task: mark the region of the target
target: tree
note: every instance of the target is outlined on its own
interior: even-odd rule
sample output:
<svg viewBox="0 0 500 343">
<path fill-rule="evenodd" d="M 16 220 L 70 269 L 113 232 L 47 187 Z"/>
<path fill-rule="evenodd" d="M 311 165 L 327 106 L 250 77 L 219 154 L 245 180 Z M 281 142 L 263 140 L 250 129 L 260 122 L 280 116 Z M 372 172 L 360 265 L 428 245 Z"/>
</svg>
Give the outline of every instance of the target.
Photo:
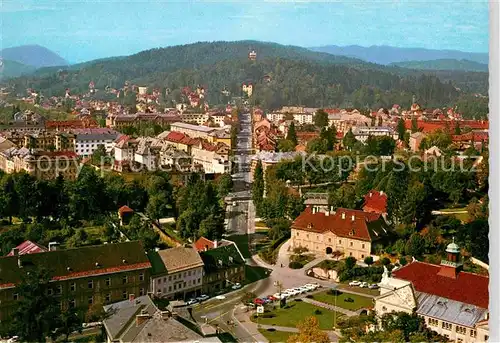
<svg viewBox="0 0 500 343">
<path fill-rule="evenodd" d="M 288 129 L 288 134 L 287 132 L 286 140 L 292 141 L 295 147 L 298 143 L 296 131 L 295 127 L 295 123 L 292 121 Z"/>
<path fill-rule="evenodd" d="M 297 145 L 293 143 L 293 141 L 287 139 L 283 139 L 278 142 L 278 147 L 277 147 L 279 152 L 285 152 L 294 151 L 296 146 Z"/>
<path fill-rule="evenodd" d="M 357 140 L 354 135 L 351 128 L 346 134 L 343 139 L 343 145 L 346 149 L 351 150 L 354 146 L 354 145 L 357 141 Z"/>
<path fill-rule="evenodd" d="M 411 132 L 414 133 L 419 131 L 417 120 L 416 116 L 412 117 L 411 122 Z"/>
<path fill-rule="evenodd" d="M 314 125 L 320 129 L 325 127 L 328 126 L 328 114 L 322 109 L 318 109 L 320 110 L 317 110 L 315 115 L 314 118 Z"/>
<path fill-rule="evenodd" d="M 356 204 L 356 191 L 353 185 L 347 183 L 343 183 L 338 189 L 333 192 L 329 194 L 329 203 L 331 207 L 338 208 L 343 208 L 354 209 Z"/>
<path fill-rule="evenodd" d="M 306 317 L 302 322 L 300 322 L 297 326 L 299 333 L 290 336 L 287 341 L 289 343 L 294 343 L 298 342 L 305 343 L 329 343 L 330 341 L 327 333 L 319 329 L 319 323 L 317 318 L 313 316 L 310 317 Z"/>
<path fill-rule="evenodd" d="M 397 127 L 398 139 L 402 141 L 405 139 L 405 135 L 406 131 L 405 122 L 403 118 L 401 118 L 398 120 Z"/>
<path fill-rule="evenodd" d="M 254 203 L 257 205 L 261 203 L 263 198 L 264 192 L 264 177 L 262 163 L 260 160 L 257 163 L 254 173 L 254 178 L 252 188 L 253 193 L 252 195 Z"/>
<path fill-rule="evenodd" d="M 219 197 L 224 198 L 227 194 L 231 192 L 233 188 L 233 180 L 230 174 L 224 173 L 217 180 L 217 186 Z"/>
<path fill-rule="evenodd" d="M 316 138 L 311 140 L 307 143 L 306 150 L 308 153 L 313 154 L 311 153 L 324 154 L 328 149 L 328 143 L 326 139 L 320 138 Z"/>
<path fill-rule="evenodd" d="M 69 308 L 61 313 L 59 320 L 59 326 L 56 330 L 54 336 L 57 337 L 64 336 L 63 342 L 69 342 L 69 336 L 74 332 L 82 333 L 83 328 L 82 323 L 81 317 L 74 311 Z M 102 303 L 101 306 L 102 309 Z"/>
<path fill-rule="evenodd" d="M 18 335 L 21 341 L 28 342 L 45 342 L 47 336 L 53 336 L 59 325 L 58 321 L 60 310 L 55 297 L 48 294 L 48 290 L 51 286 L 50 282 L 51 278 L 48 271 L 41 269 L 33 269 L 28 273 L 23 274 L 21 282 L 17 287 L 17 293 L 19 298 L 13 318 L 12 327 L 12 331 Z"/>
<path fill-rule="evenodd" d="M 366 258 L 365 256 L 364 263 L 370 266 L 371 265 L 374 263 L 373 258 L 372 256 L 367 256 Z"/>
<path fill-rule="evenodd" d="M 329 127 L 323 128 L 321 129 L 320 138 L 324 139 L 327 143 L 326 146 L 326 150 L 329 151 L 333 150 L 336 142 L 336 131 L 335 126 L 332 125 L 332 128 L 327 128 Z"/>
<path fill-rule="evenodd" d="M 406 244 L 405 249 L 405 251 L 408 255 L 418 257 L 422 255 L 425 251 L 425 242 L 422 236 L 418 233 L 413 233 L 410 237 Z"/>
<path fill-rule="evenodd" d="M 345 259 L 345 266 L 347 270 L 353 269 L 356 264 L 356 259 L 354 257 L 350 256 Z"/>
</svg>

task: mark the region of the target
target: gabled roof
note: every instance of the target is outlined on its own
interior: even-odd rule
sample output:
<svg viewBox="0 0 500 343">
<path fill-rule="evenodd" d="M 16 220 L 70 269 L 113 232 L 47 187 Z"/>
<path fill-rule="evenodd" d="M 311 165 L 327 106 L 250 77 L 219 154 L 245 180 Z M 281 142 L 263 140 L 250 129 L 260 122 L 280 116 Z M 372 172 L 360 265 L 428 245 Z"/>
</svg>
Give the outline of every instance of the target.
<svg viewBox="0 0 500 343">
<path fill-rule="evenodd" d="M 18 249 L 18 254 L 20 255 L 38 253 L 42 252 L 46 252 L 48 249 L 40 245 L 29 240 L 26 240 L 15 248 L 16 249 Z M 10 253 L 6 256 L 14 256 L 14 250 L 13 248 Z"/>
<path fill-rule="evenodd" d="M 417 291 L 434 295 L 487 309 L 489 301 L 489 293 L 488 289 L 489 283 L 489 277 L 462 271 L 454 278 L 439 275 L 442 266 L 421 262 L 415 261 L 397 270 L 392 272 L 392 277 L 401 279 L 411 281 Z"/>
<path fill-rule="evenodd" d="M 376 213 L 370 213 L 358 210 L 339 208 L 334 212 L 319 212 L 313 213 L 312 207 L 307 207 L 295 220 L 292 224 L 292 228 L 311 232 L 322 233 L 329 231 L 340 237 L 346 237 L 360 240 L 369 241 L 376 240 L 378 237 L 387 233 L 386 225 L 380 214 Z"/>
<path fill-rule="evenodd" d="M 241 255 L 235 244 L 231 244 L 204 251 L 199 253 L 205 265 L 205 271 L 208 273 L 215 272 L 220 269 L 224 269 L 236 266 L 240 266 L 245 264 L 245 261 Z"/>
<path fill-rule="evenodd" d="M 153 274 L 157 274 L 166 273 L 170 274 L 203 266 L 203 262 L 195 248 L 189 247 L 176 247 L 172 248 L 148 253 L 151 262 L 153 267 Z"/>
<path fill-rule="evenodd" d="M 135 211 L 129 207 L 125 205 L 121 207 L 120 207 L 118 211 L 120 216 L 121 216 L 125 213 L 132 213 Z"/>
<path fill-rule="evenodd" d="M 197 251 L 203 251 L 208 250 L 214 248 L 215 242 L 212 241 L 204 237 L 200 237 L 194 244 L 194 248 L 195 247 Z"/>
<path fill-rule="evenodd" d="M 387 213 L 387 194 L 374 190 L 373 190 L 364 196 L 364 200 L 365 202 L 363 206 L 363 211 L 368 212 L 373 212 L 382 214 Z"/>
</svg>

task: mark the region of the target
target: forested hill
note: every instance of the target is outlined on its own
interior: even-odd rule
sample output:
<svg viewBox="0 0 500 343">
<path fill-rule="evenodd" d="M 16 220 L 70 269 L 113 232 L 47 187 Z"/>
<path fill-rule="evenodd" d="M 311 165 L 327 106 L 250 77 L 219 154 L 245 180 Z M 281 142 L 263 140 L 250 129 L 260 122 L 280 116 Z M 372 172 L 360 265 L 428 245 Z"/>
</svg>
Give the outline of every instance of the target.
<svg viewBox="0 0 500 343">
<path fill-rule="evenodd" d="M 468 77 L 462 74 L 454 85 L 454 73 L 425 75 L 420 71 L 374 64 L 351 58 L 310 51 L 303 48 L 251 41 L 200 43 L 150 50 L 126 57 L 106 59 L 73 66 L 64 71 L 49 68 L 40 70 L 33 76 L 25 76 L 10 80 L 10 84 L 16 87 L 17 92 L 24 92 L 27 86 L 39 90 L 46 96 L 62 95 L 67 87 L 74 93 L 86 92 L 89 81 L 94 81 L 96 88 L 102 90 L 107 86 L 120 89 L 127 80 L 138 85 L 171 88 L 174 99 L 181 87 L 202 84 L 207 88 L 209 103 L 219 105 L 228 101 L 220 92 L 225 86 L 235 96 L 241 95 L 241 83 L 251 81 L 256 87 L 251 101 L 267 108 L 274 108 L 289 104 L 300 104 L 306 106 L 339 106 L 374 107 L 391 106 L 395 103 L 409 104 L 414 93 L 424 106 L 444 106 L 453 103 L 460 95 L 455 86 L 465 91 L 486 92 L 488 79 L 486 72 L 475 75 L 474 89 L 468 89 Z M 254 49 L 257 54 L 257 61 L 249 61 L 248 53 Z M 272 79 L 268 84 L 264 79 L 266 75 Z"/>
<path fill-rule="evenodd" d="M 417 61 L 413 61 L 395 62 L 390 64 L 396 66 L 406 68 L 428 70 L 450 70 L 457 71 L 455 70 L 467 71 L 488 72 L 488 66 L 489 65 L 468 60 L 446 59 L 436 59 L 438 60 Z"/>
</svg>

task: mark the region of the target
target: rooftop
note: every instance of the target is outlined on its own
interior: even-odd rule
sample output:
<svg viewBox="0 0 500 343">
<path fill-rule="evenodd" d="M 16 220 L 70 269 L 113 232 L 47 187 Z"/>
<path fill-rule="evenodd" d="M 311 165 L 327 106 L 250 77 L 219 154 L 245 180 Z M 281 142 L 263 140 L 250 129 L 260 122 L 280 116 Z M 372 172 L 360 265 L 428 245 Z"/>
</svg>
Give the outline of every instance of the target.
<svg viewBox="0 0 500 343">
<path fill-rule="evenodd" d="M 27 240 L 22 243 L 13 249 L 11 251 L 7 256 L 14 256 L 14 249 L 18 249 L 18 253 L 19 255 L 30 254 L 36 253 L 45 252 L 49 249 L 40 245 L 29 240 Z"/>
<path fill-rule="evenodd" d="M 381 191 L 372 190 L 364 196 L 364 200 L 363 211 L 368 212 L 373 212 L 382 214 L 387 212 L 387 194 Z"/>
<path fill-rule="evenodd" d="M 200 255 L 205 265 L 205 271 L 208 273 L 217 271 L 219 269 L 225 269 L 234 266 L 240 266 L 245 264 L 245 261 L 235 244 L 228 245 L 219 247 L 205 251 L 200 252 Z"/>
<path fill-rule="evenodd" d="M 166 273 L 170 274 L 203 266 L 203 262 L 198 253 L 193 247 L 176 247 L 172 248 L 148 253 L 153 269 L 153 274 L 159 274 Z"/>
<path fill-rule="evenodd" d="M 175 131 L 175 128 L 181 128 L 186 129 L 203 132 L 208 133 L 212 132 L 216 129 L 210 127 L 195 125 L 182 122 L 175 122 L 171 124 L 171 128 Z"/>
</svg>

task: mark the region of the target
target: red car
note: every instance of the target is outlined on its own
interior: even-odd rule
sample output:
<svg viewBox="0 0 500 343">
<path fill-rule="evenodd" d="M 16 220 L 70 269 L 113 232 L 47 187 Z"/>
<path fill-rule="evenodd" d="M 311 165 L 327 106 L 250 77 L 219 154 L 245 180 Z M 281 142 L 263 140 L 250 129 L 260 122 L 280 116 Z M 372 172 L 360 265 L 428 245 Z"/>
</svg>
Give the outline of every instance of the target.
<svg viewBox="0 0 500 343">
<path fill-rule="evenodd" d="M 275 301 L 280 300 L 272 295 L 268 295 L 270 296 L 267 296 L 267 300 L 268 299 L 272 301 Z"/>
<path fill-rule="evenodd" d="M 258 305 L 262 305 L 266 302 L 264 300 L 260 298 L 256 298 L 255 300 L 254 298 L 254 304 Z"/>
</svg>

